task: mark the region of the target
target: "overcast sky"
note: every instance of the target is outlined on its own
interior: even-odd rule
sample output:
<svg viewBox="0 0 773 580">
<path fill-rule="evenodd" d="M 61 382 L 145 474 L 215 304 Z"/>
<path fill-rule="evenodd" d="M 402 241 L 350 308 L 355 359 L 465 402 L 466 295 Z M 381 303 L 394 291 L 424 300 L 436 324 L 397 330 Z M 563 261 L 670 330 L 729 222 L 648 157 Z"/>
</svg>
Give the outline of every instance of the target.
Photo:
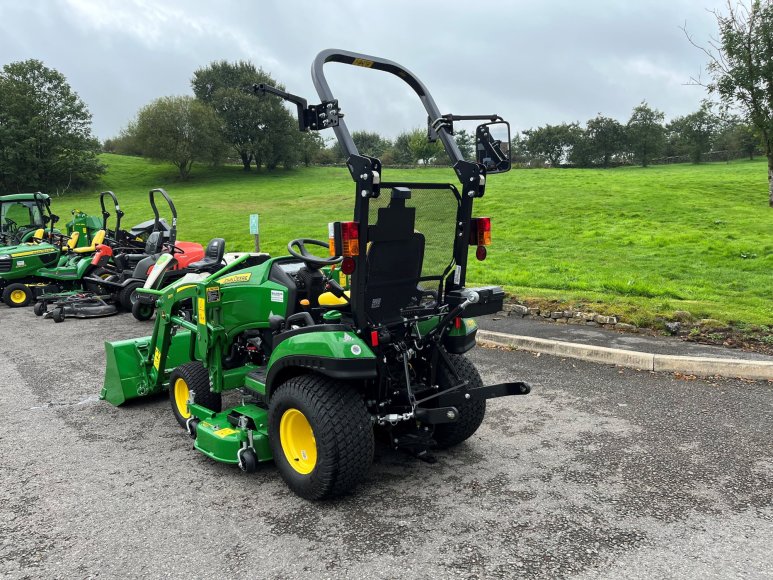
<svg viewBox="0 0 773 580">
<path fill-rule="evenodd" d="M 290 91 L 318 102 L 309 75 L 311 61 L 321 49 L 338 48 L 380 56 L 399 62 L 425 82 L 443 111 L 459 114 L 498 113 L 510 121 L 515 130 L 564 121 L 585 121 L 600 113 L 626 121 L 633 107 L 644 99 L 671 118 L 696 110 L 704 94 L 702 88 L 686 85 L 703 67 L 706 58 L 688 43 L 679 27 L 685 23 L 698 40 L 707 40 L 717 25 L 707 10 L 723 6 L 724 0 L 558 0 L 537 2 L 533 0 L 426 1 L 422 0 L 241 1 L 169 0 L 0 0 L 0 64 L 34 57 L 63 73 L 93 113 L 95 135 L 102 139 L 116 135 L 136 113 L 138 109 L 159 96 L 189 94 L 192 71 L 214 60 L 250 60 L 268 71 Z M 402 130 L 424 125 L 425 117 L 417 99 L 404 84 L 387 74 L 332 63 L 326 68 L 332 90 L 339 99 L 350 129 L 376 130 L 392 138 Z"/>
</svg>

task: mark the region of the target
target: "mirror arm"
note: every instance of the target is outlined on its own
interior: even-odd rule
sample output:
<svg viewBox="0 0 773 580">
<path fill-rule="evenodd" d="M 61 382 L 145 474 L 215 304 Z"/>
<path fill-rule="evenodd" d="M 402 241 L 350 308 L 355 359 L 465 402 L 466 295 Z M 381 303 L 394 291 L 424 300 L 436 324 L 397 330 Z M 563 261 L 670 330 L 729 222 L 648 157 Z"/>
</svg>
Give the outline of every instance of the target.
<svg viewBox="0 0 773 580">
<path fill-rule="evenodd" d="M 445 127 L 450 134 L 454 135 L 453 123 L 456 121 L 487 121 L 493 123 L 499 121 L 505 121 L 502 117 L 496 114 L 486 115 L 463 115 L 445 114 L 435 119 L 428 118 L 429 137 L 431 142 L 437 140 L 437 134 L 440 127 Z"/>
</svg>

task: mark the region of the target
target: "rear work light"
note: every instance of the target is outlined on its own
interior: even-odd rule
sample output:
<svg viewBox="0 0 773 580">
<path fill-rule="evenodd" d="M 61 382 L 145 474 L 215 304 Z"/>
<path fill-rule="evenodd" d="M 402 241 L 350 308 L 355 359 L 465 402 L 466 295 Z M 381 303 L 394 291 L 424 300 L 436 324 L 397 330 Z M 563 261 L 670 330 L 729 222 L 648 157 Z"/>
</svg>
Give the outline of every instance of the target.
<svg viewBox="0 0 773 580">
<path fill-rule="evenodd" d="M 328 224 L 329 234 L 329 251 L 331 256 L 353 257 L 359 255 L 359 222 L 332 222 Z"/>
<path fill-rule="evenodd" d="M 474 246 L 486 246 L 491 244 L 491 217 L 482 217 L 480 218 L 472 218 L 470 224 L 470 232 L 469 245 Z"/>
</svg>

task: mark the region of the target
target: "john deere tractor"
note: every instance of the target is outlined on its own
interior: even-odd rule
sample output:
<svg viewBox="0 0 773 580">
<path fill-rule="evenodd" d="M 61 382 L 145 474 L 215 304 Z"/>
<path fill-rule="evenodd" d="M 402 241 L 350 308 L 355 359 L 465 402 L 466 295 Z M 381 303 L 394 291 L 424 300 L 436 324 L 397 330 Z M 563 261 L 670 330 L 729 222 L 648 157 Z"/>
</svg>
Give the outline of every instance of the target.
<svg viewBox="0 0 773 580">
<path fill-rule="evenodd" d="M 188 275 L 157 291 L 147 285 L 138 291 L 155 298 L 157 313 L 152 336 L 106 343 L 107 368 L 101 397 L 116 406 L 138 397 L 167 391 L 174 417 L 195 441 L 195 448 L 216 461 L 237 465 L 247 473 L 272 458 L 288 486 L 303 498 L 318 499 L 347 493 L 368 473 L 377 440 L 431 462 L 433 450 L 454 447 L 472 436 L 484 420 L 487 398 L 528 394 L 529 384 L 517 381 L 485 386 L 475 366 L 463 355 L 475 346 L 477 326 L 472 317 L 501 310 L 504 292 L 496 286 L 465 288 L 465 277 L 469 247 L 483 260 L 491 238 L 491 220 L 473 216 L 474 202 L 484 195 L 487 175 L 509 170 L 508 134 L 496 139 L 497 130 L 510 128 L 497 116 L 443 116 L 424 84 L 403 66 L 381 58 L 338 50 L 325 50 L 313 62 L 312 78 L 322 103 L 309 106 L 304 99 L 262 84 L 255 87 L 258 98 L 280 97 L 296 104 L 301 131 L 332 128 L 348 158 L 347 164 L 354 183 L 352 220 L 330 223 L 322 240 L 301 238 L 289 241 L 287 256 L 245 255 L 224 267 Z M 441 141 L 461 184 L 384 182 L 379 159 L 359 154 L 322 70 L 330 61 L 395 74 L 417 93 L 429 116 L 429 137 Z M 452 135 L 455 120 L 486 120 L 477 130 L 476 159 L 464 159 Z"/>
</svg>

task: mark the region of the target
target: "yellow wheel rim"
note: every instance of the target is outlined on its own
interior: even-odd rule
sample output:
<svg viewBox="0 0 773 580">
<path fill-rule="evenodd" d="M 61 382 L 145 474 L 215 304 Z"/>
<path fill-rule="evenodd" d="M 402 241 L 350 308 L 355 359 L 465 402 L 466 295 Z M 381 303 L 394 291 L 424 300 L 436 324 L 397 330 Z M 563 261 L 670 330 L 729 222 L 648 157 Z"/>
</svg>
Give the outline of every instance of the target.
<svg viewBox="0 0 773 580">
<path fill-rule="evenodd" d="M 26 300 L 27 294 L 24 290 L 18 289 L 20 290 L 15 290 L 11 292 L 10 297 L 11 301 L 15 304 L 21 304 Z"/>
<path fill-rule="evenodd" d="M 283 413 L 280 423 L 279 432 L 281 446 L 287 460 L 291 467 L 300 474 L 309 474 L 314 470 L 317 460 L 317 448 L 313 431 L 307 419 L 302 412 L 291 407 Z"/>
<path fill-rule="evenodd" d="M 189 388 L 185 380 L 179 377 L 175 382 L 174 387 L 174 395 L 175 405 L 178 412 L 183 418 L 188 419 L 191 415 L 188 409 L 187 404 L 189 397 Z"/>
</svg>

